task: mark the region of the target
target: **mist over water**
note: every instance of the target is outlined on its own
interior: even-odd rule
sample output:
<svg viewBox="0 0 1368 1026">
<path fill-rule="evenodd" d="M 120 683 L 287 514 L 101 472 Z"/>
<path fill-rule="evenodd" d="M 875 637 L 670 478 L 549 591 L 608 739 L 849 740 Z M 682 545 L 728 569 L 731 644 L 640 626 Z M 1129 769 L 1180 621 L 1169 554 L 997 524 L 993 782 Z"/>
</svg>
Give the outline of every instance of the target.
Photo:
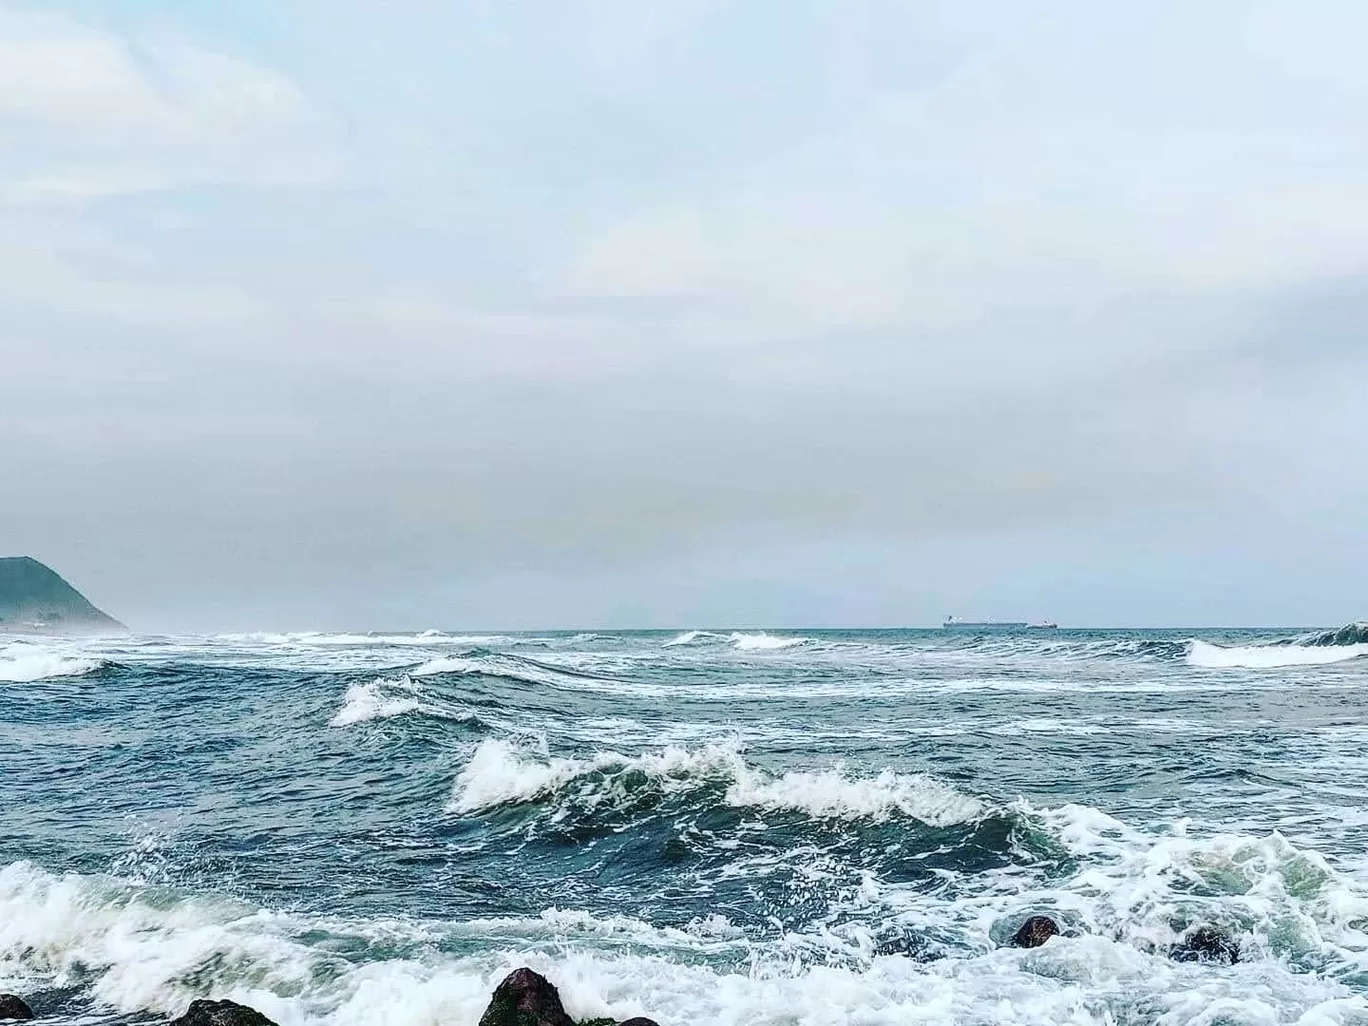
<svg viewBox="0 0 1368 1026">
<path fill-rule="evenodd" d="M 575 1017 L 648 1014 L 664 1023 L 1368 1023 L 1368 786 L 1367 645 L 1318 643 L 1295 632 L 1056 631 L 985 635 L 935 631 L 702 631 L 527 635 L 283 634 L 0 641 L 0 990 L 18 992 L 57 1023 L 133 1023 L 180 1012 L 192 997 L 229 997 L 255 1006 L 284 1025 L 475 1023 L 497 979 L 523 963 L 549 974 Z M 1244 957 L 1234 966 L 1174 962 L 1167 949 L 1196 925 L 1216 925 L 1239 939 Z M 1028 952 L 1005 946 L 1022 919 L 1038 912 L 1056 917 L 1066 934 Z"/>
</svg>

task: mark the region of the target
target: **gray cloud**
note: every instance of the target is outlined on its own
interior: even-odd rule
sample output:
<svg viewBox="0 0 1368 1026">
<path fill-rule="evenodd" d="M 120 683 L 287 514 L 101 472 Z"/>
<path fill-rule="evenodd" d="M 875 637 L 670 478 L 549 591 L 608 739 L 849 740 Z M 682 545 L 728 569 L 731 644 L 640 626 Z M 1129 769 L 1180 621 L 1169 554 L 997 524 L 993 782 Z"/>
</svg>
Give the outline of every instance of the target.
<svg viewBox="0 0 1368 1026">
<path fill-rule="evenodd" d="M 723 5 L 680 3 L 651 18 L 605 3 L 563 8 L 545 23 L 517 5 L 471 18 L 418 5 L 382 22 L 345 3 L 327 20 L 303 3 L 281 17 L 269 55 L 209 23 L 147 24 L 127 11 L 98 26 L 10 12 L 0 22 L 5 53 L 72 52 L 91 69 L 91 87 L 61 93 L 35 57 L 0 112 L 24 148 L 22 175 L 2 181 L 0 473 L 19 499 L 0 507 L 5 546 L 50 560 L 122 617 L 147 626 L 512 626 L 722 622 L 926 622 L 953 608 L 1094 622 L 1347 619 L 1368 559 L 1358 533 L 1368 489 L 1353 454 L 1365 429 L 1364 157 L 1353 62 L 1306 71 L 1327 12 L 1240 4 L 1194 13 L 1160 7 L 1126 20 L 1072 4 L 1025 24 L 998 3 L 919 10 L 895 4 L 750 22 Z M 443 38 L 471 60 L 424 61 Z M 103 135 L 78 149 L 79 127 L 96 119 Z M 38 184 L 79 173 L 82 189 Z"/>
</svg>

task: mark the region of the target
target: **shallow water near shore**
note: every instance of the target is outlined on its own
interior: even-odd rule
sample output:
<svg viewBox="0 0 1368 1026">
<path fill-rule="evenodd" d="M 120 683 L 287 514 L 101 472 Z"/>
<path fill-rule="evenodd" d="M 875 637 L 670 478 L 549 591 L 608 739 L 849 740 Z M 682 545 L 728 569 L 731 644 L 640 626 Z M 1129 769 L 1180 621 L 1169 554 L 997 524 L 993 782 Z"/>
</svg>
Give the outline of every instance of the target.
<svg viewBox="0 0 1368 1026">
<path fill-rule="evenodd" d="M 966 631 L 700 631 L 585 634 L 274 634 L 189 637 L 0 638 L 0 990 L 20 993 L 54 1023 L 140 1023 L 178 1014 L 193 997 L 228 997 L 255 1006 L 285 1026 L 474 1024 L 500 977 L 524 963 L 550 976 L 575 1017 L 645 1015 L 674 1024 L 1089 1023 L 1368 1023 L 1368 645 L 1311 645 L 1299 631 Z M 1167 950 L 1188 930 L 1209 923 L 1237 936 L 1245 957 L 1233 966 L 1173 962 Z M 1019 922 L 1034 912 L 1054 916 L 1067 934 L 1028 952 L 1005 946 Z"/>
</svg>

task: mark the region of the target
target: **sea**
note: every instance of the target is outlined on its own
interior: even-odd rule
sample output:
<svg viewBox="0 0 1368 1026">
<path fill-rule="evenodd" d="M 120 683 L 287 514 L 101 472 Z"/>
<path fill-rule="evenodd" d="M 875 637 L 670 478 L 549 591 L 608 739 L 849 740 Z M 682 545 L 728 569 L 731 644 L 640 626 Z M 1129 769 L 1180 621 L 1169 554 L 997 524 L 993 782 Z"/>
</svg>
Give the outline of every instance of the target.
<svg viewBox="0 0 1368 1026">
<path fill-rule="evenodd" d="M 75 1025 L 161 1023 L 200 997 L 236 999 L 286 1026 L 474 1026 L 499 979 L 524 964 L 551 978 L 574 1018 L 650 1016 L 663 1026 L 881 1024 L 1368 1024 L 1368 646 L 1289 630 L 826 631 L 722 630 L 607 633 L 296 633 L 70 639 L 0 636 L 0 990 L 23 995 L 46 1022 Z M 1173 947 L 1203 925 L 1223 931 L 1241 947 L 1236 964 L 1176 960 Z M 1024 918 L 1051 915 L 1062 934 L 1031 950 L 1008 943 Z"/>
</svg>

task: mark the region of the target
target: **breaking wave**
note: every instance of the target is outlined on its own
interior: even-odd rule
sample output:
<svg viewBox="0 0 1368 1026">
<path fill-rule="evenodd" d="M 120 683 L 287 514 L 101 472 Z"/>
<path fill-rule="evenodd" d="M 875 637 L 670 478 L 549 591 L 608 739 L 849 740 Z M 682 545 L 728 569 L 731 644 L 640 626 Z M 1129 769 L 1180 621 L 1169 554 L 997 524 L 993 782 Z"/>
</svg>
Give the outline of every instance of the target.
<svg viewBox="0 0 1368 1026">
<path fill-rule="evenodd" d="M 1203 668 L 1236 668 L 1267 669 L 1284 667 L 1322 665 L 1344 662 L 1368 655 L 1368 644 L 1318 646 L 1293 644 L 1238 647 L 1224 647 L 1195 639 L 1191 644 L 1187 658 L 1190 665 Z"/>
<path fill-rule="evenodd" d="M 606 751 L 587 758 L 529 758 L 500 738 L 483 741 L 457 777 L 448 809 L 453 812 L 474 813 L 500 806 L 544 801 L 571 790 L 579 801 L 606 807 L 626 805 L 635 789 L 646 786 L 663 793 L 694 791 L 710 787 L 724 788 L 722 802 L 730 807 L 801 812 L 817 819 L 885 821 L 895 816 L 911 818 L 931 826 L 944 826 L 972 821 L 985 813 L 984 803 L 933 778 L 918 774 L 899 774 L 887 769 L 874 776 L 853 775 L 842 764 L 817 772 L 790 771 L 776 777 L 746 763 L 738 749 L 721 744 L 693 750 L 675 747 L 635 756 Z"/>
<path fill-rule="evenodd" d="M 403 715 L 421 709 L 422 703 L 411 694 L 398 696 L 389 692 L 393 689 L 402 689 L 412 692 L 412 685 L 407 679 L 391 680 L 381 678 L 370 682 L 353 684 L 347 689 L 342 706 L 330 721 L 329 726 L 340 727 Z"/>
<path fill-rule="evenodd" d="M 0 652 L 0 682 L 29 683 L 53 678 L 78 677 L 97 671 L 107 665 L 106 661 L 97 657 L 66 653 L 24 643 L 6 645 Z"/>
<path fill-rule="evenodd" d="M 1020 814 L 1041 824 L 1085 864 L 1061 877 L 1018 871 L 987 879 L 971 900 L 956 902 L 953 888 L 939 896 L 868 875 L 844 900 L 853 918 L 800 932 L 745 931 L 718 911 L 672 927 L 627 914 L 554 907 L 512 916 L 434 920 L 341 918 L 275 910 L 213 892 L 192 893 L 100 876 L 52 873 L 26 861 L 0 867 L 0 965 L 7 985 L 29 990 L 78 985 L 100 1008 L 131 1016 L 174 1016 L 199 997 L 227 998 L 250 1005 L 282 1024 L 366 1026 L 382 1006 L 388 1026 L 476 1022 L 498 980 L 515 965 L 528 965 L 554 979 L 572 1018 L 654 1016 L 663 1022 L 1022 1022 L 1219 1022 L 1246 1024 L 1283 1022 L 1358 1024 L 1366 1010 L 1355 975 L 1368 949 L 1363 929 L 1368 897 L 1351 876 L 1278 834 L 1188 837 L 1181 822 L 1157 837 L 1083 804 L 1036 810 L 1022 802 Z M 1193 922 L 1218 922 L 1241 942 L 1247 964 L 1231 969 L 1172 962 L 1161 953 Z M 956 958 L 933 963 L 876 954 L 873 939 L 892 930 L 953 934 Z M 1065 924 L 1067 934 L 1034 953 L 1003 947 L 1003 937 L 1028 909 L 1047 909 Z"/>
<path fill-rule="evenodd" d="M 729 639 L 735 649 L 742 651 L 768 651 L 785 649 L 804 645 L 808 643 L 809 639 L 795 636 L 776 636 L 764 632 L 754 633 L 743 633 L 737 632 L 729 635 Z"/>
<path fill-rule="evenodd" d="M 1368 645 L 1368 622 L 1356 622 L 1337 629 L 1314 633 L 1299 640 L 1302 644 L 1322 646 Z"/>
<path fill-rule="evenodd" d="M 766 651 L 787 649 L 807 644 L 811 640 L 805 637 L 775 635 L 765 632 L 732 632 L 724 634 L 706 630 L 691 630 L 682 633 L 669 640 L 662 643 L 662 647 L 669 648 L 695 645 L 728 643 L 733 649 L 740 651 Z"/>
<path fill-rule="evenodd" d="M 420 683 L 406 675 L 394 678 L 380 677 L 368 682 L 351 684 L 344 695 L 342 704 L 329 722 L 330 727 L 338 728 L 413 714 L 417 714 L 484 727 L 489 725 L 477 713 L 467 707 L 424 690 Z"/>
<path fill-rule="evenodd" d="M 704 640 L 720 640 L 723 636 L 713 632 L 702 630 L 690 630 L 679 634 L 673 638 L 664 642 L 662 646 L 667 648 L 691 645 Z"/>
<path fill-rule="evenodd" d="M 770 651 L 791 648 L 807 644 L 811 639 L 799 636 L 775 635 L 765 632 L 732 632 L 724 634 L 706 630 L 690 630 L 681 633 L 673 638 L 662 643 L 662 647 L 669 648 L 708 644 L 717 645 L 725 643 L 737 651 Z"/>
</svg>

